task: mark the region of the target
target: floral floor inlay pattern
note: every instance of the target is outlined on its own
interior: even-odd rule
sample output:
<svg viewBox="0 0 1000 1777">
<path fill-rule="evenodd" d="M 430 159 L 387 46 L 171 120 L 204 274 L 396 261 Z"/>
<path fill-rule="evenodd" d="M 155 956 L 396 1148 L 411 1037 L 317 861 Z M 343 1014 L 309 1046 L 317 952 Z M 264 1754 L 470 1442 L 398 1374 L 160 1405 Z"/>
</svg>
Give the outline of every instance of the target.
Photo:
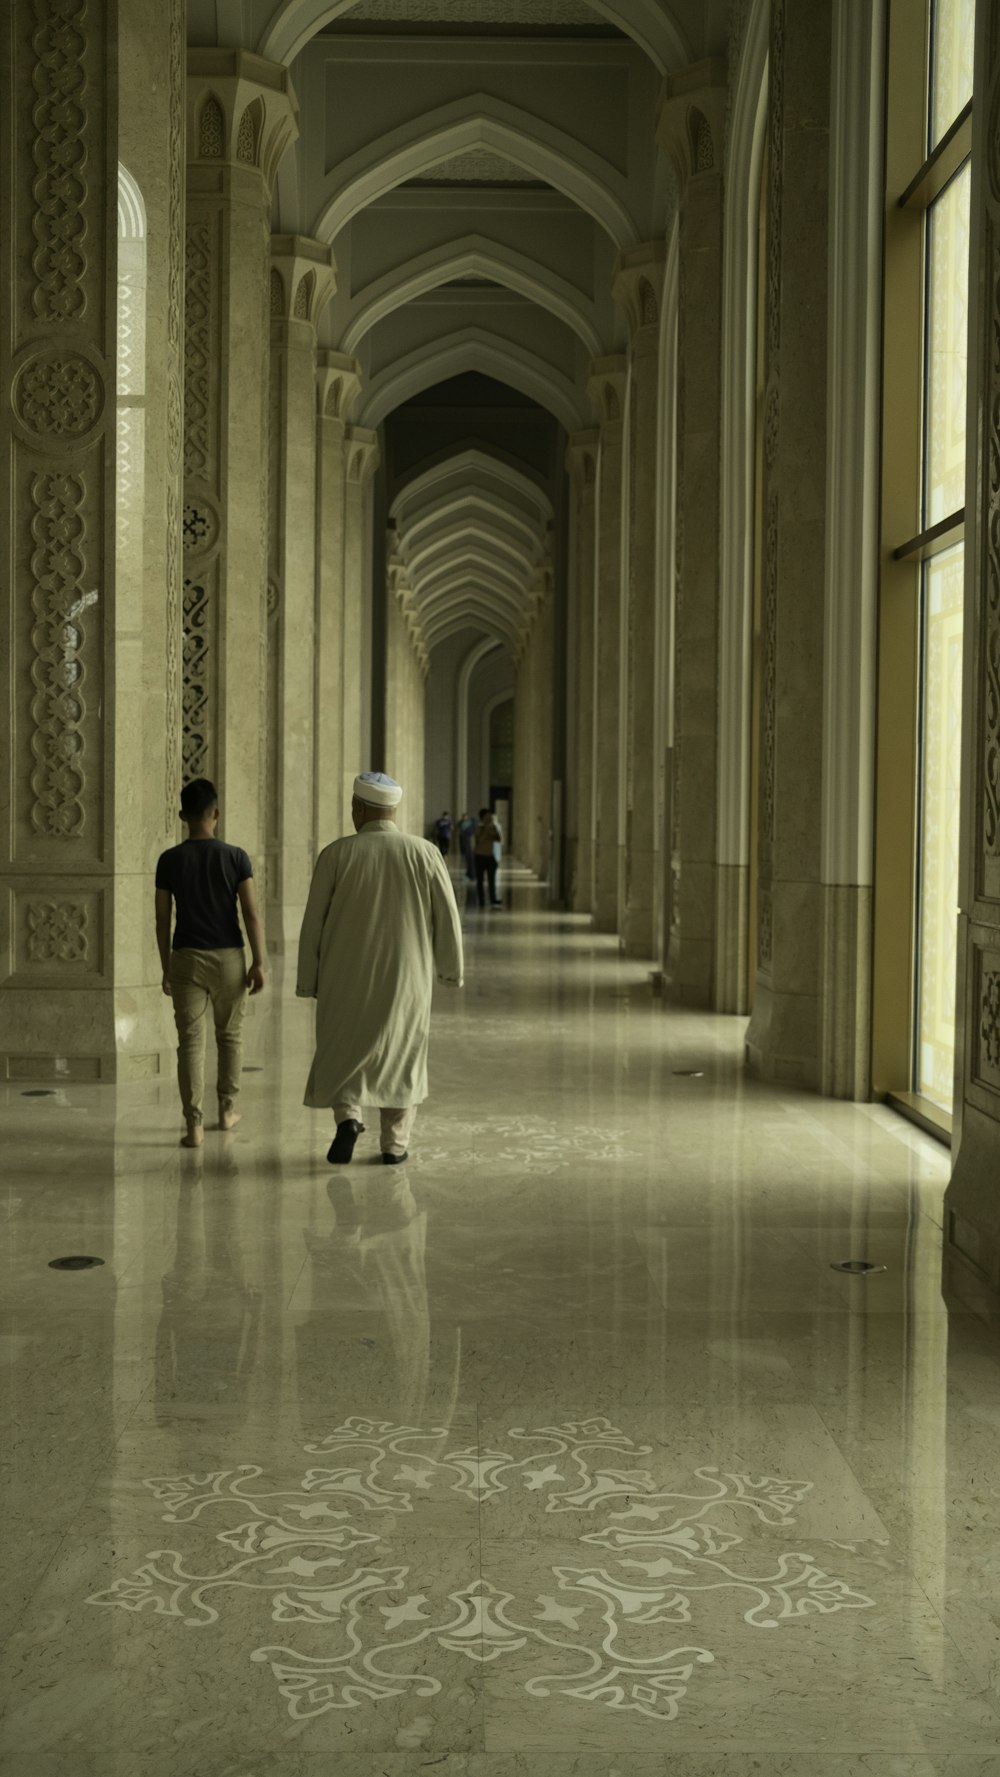
<svg viewBox="0 0 1000 1777">
<path fill-rule="evenodd" d="M 270 1669 L 292 1720 L 301 1721 L 403 1695 L 432 1696 L 442 1688 L 432 1668 L 435 1648 L 492 1666 L 525 1649 L 537 1655 L 537 1669 L 523 1684 L 528 1697 L 561 1696 L 666 1721 L 676 1718 L 695 1670 L 714 1663 L 715 1654 L 697 1642 L 699 1598 L 724 1589 L 749 1630 L 778 1631 L 813 1615 L 873 1609 L 875 1601 L 827 1571 L 810 1550 L 760 1542 L 751 1550 L 735 1525 L 792 1531 L 797 1507 L 812 1490 L 812 1483 L 699 1467 L 685 1492 L 663 1490 L 640 1461 L 652 1453 L 604 1419 L 508 1430 L 504 1449 L 453 1446 L 448 1427 L 417 1427 L 353 1418 L 304 1450 L 313 1460 L 296 1490 L 268 1491 L 263 1469 L 253 1463 L 213 1473 L 150 1477 L 143 1484 L 161 1508 L 163 1524 L 210 1530 L 225 1555 L 212 1573 L 194 1573 L 180 1548 L 154 1550 L 137 1571 L 87 1600 L 91 1604 L 170 1617 L 191 1628 L 211 1630 L 233 1588 L 261 1593 L 261 1618 L 278 1626 L 278 1636 L 252 1649 L 249 1659 Z M 533 1514 L 562 1515 L 581 1557 L 539 1570 L 539 1590 L 521 1598 L 478 1575 L 448 1593 L 410 1560 L 397 1520 L 411 1517 L 418 1536 L 422 1500 L 432 1493 L 475 1501 L 485 1530 L 493 1501 L 508 1494 L 524 1505 L 528 1539 Z M 319 1657 L 290 1645 L 302 1625 L 322 1626 L 325 1652 Z M 392 1515 L 392 1528 L 382 1535 L 381 1515 Z"/>
</svg>

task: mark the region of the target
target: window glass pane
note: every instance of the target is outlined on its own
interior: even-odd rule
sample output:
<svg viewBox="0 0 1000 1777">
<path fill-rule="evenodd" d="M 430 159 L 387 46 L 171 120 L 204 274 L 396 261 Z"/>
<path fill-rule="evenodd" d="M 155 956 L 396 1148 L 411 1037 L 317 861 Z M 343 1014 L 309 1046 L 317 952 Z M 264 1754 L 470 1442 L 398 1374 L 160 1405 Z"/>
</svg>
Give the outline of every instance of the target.
<svg viewBox="0 0 1000 1777">
<path fill-rule="evenodd" d="M 934 0 L 932 11 L 929 149 L 934 148 L 972 96 L 974 42 L 975 0 Z"/>
<path fill-rule="evenodd" d="M 927 297 L 924 525 L 931 526 L 964 505 L 965 483 L 967 311 L 969 253 L 970 169 L 967 163 L 932 205 L 927 218 Z"/>
<path fill-rule="evenodd" d="M 953 1089 L 961 728 L 963 582 L 964 546 L 960 544 L 925 563 L 923 574 L 923 694 L 922 703 L 919 913 L 917 1003 L 916 1090 L 951 1112 Z"/>
</svg>

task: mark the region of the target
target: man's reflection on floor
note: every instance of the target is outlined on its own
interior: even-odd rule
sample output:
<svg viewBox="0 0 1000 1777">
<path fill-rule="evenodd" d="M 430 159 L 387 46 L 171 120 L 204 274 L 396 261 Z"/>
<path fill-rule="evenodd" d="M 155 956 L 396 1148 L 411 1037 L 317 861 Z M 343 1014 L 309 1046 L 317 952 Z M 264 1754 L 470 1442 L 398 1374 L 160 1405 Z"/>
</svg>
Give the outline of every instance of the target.
<svg viewBox="0 0 1000 1777">
<path fill-rule="evenodd" d="M 317 1382 L 325 1370 L 338 1417 L 375 1414 L 399 1423 L 448 1425 L 453 1414 L 460 1362 L 460 1328 L 432 1326 L 426 1277 L 427 1213 L 418 1203 L 408 1177 L 401 1170 L 377 1168 L 369 1178 L 359 1168 L 353 1180 L 340 1177 L 328 1181 L 327 1192 L 334 1215 L 334 1226 L 325 1233 L 303 1230 L 310 1266 L 309 1311 L 296 1327 L 302 1407 L 316 1398 Z"/>
<path fill-rule="evenodd" d="M 157 1331 L 154 1370 L 154 1405 L 158 1424 L 209 1409 L 213 1421 L 223 1416 L 227 1424 L 241 1424 L 247 1419 L 248 1395 L 257 1357 L 262 1298 L 260 1290 L 246 1281 L 235 1210 L 237 1200 L 232 1185 L 239 1176 L 235 1160 L 223 1155 L 213 1173 L 184 1178 L 179 1187 L 175 1249 L 171 1266 L 162 1279 L 162 1305 Z"/>
</svg>

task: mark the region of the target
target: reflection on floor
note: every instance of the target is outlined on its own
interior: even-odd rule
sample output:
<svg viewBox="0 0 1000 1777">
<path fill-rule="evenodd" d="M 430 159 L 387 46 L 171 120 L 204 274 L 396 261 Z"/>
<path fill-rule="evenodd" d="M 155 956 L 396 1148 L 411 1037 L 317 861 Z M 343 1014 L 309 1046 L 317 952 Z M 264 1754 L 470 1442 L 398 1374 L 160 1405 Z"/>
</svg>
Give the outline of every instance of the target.
<svg viewBox="0 0 1000 1777">
<path fill-rule="evenodd" d="M 548 913 L 538 884 L 516 876 L 504 912 L 467 910 L 470 973 L 463 996 L 442 992 L 431 1057 L 433 1090 L 406 1167 L 386 1175 L 369 1134 L 347 1173 L 326 1166 L 327 1123 L 301 1108 L 312 1009 L 279 989 L 254 1009 L 241 1129 L 183 1153 L 172 1084 L 0 1095 L 9 1233 L 2 1323 L 8 1413 L 2 1467 L 7 1582 L 0 1592 L 4 1777 L 527 1777 L 741 1777 L 748 1772 L 807 1777 L 1000 1777 L 1000 1359 L 988 1329 L 945 1311 L 938 1284 L 946 1152 L 886 1112 L 771 1091 L 743 1077 L 740 1021 L 663 1009 L 640 969 L 577 920 Z M 102 1256 L 103 1268 L 57 1273 L 46 1261 L 73 1251 Z M 850 1257 L 886 1267 L 865 1278 L 830 1269 Z"/>
</svg>

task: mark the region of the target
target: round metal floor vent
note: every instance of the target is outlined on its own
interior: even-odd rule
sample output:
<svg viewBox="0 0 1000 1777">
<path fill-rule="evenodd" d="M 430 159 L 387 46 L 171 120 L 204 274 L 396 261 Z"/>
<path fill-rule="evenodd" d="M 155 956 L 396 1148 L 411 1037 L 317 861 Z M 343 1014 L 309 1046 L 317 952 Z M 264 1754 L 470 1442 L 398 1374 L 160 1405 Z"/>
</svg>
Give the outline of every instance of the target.
<svg viewBox="0 0 1000 1777">
<path fill-rule="evenodd" d="M 49 1096 L 56 1096 L 55 1089 L 37 1088 L 22 1091 L 21 1095 L 34 1098 Z"/>
<path fill-rule="evenodd" d="M 853 1259 L 835 1262 L 831 1262 L 831 1268 L 852 1275 L 866 1275 L 877 1272 L 885 1272 L 888 1267 L 870 1261 Z"/>
<path fill-rule="evenodd" d="M 64 1270 L 81 1270 L 104 1265 L 105 1261 L 99 1257 L 83 1255 L 69 1255 L 49 1261 L 49 1267 Z"/>
</svg>

